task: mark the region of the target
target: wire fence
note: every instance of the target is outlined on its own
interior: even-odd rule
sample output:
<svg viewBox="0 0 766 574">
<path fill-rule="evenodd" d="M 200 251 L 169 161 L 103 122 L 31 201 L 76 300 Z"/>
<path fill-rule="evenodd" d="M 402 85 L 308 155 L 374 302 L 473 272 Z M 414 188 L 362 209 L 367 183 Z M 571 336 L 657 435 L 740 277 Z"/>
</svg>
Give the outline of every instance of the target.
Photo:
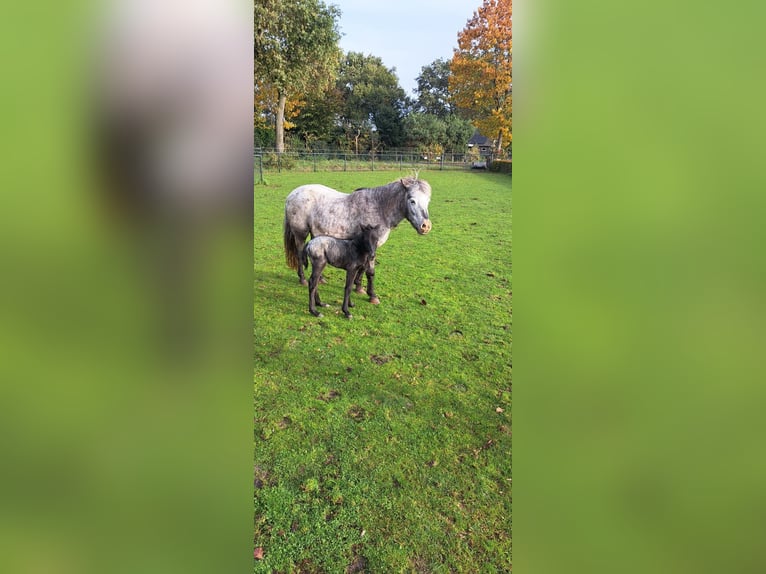
<svg viewBox="0 0 766 574">
<path fill-rule="evenodd" d="M 448 152 L 440 154 L 431 154 L 415 151 L 393 151 L 356 153 L 339 151 L 312 152 L 304 151 L 293 151 L 277 153 L 273 150 L 256 149 L 254 153 L 254 167 L 256 182 L 263 183 L 265 174 L 286 171 L 308 172 L 329 171 L 373 171 L 396 170 L 400 171 L 408 169 L 421 170 L 462 170 L 487 168 L 491 163 L 493 158 L 491 154 L 478 155 L 474 154 Z"/>
</svg>

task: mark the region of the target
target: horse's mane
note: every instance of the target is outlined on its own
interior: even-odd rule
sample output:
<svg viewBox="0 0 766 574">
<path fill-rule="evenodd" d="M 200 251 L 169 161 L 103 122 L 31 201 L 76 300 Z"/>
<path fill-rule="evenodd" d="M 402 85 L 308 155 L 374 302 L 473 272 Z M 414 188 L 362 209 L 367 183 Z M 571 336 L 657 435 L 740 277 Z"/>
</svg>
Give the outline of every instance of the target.
<svg viewBox="0 0 766 574">
<path fill-rule="evenodd" d="M 424 180 L 420 180 L 415 177 L 406 177 L 389 183 L 382 186 L 371 188 L 358 188 L 352 193 L 363 192 L 368 192 L 370 196 L 378 200 L 383 208 L 392 210 L 402 206 L 406 198 L 408 190 L 413 187 L 417 187 L 429 197 L 431 196 L 431 186 Z"/>
<path fill-rule="evenodd" d="M 430 198 L 431 196 L 431 187 L 425 179 L 418 179 L 417 175 L 414 177 L 405 177 L 377 187 L 357 187 L 352 193 L 360 191 L 368 191 L 376 197 L 381 197 L 390 198 L 394 197 L 398 200 L 400 195 L 406 195 L 408 190 L 417 187 Z"/>
</svg>

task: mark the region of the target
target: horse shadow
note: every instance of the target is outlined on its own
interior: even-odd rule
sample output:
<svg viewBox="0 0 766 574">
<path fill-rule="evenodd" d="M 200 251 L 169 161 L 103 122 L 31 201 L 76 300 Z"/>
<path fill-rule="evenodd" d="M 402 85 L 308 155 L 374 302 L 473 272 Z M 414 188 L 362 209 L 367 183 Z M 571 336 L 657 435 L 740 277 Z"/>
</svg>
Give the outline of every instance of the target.
<svg viewBox="0 0 766 574">
<path fill-rule="evenodd" d="M 254 300 L 261 303 L 266 302 L 275 306 L 281 313 L 290 311 L 308 313 L 308 287 L 300 284 L 294 271 L 287 269 L 283 272 L 256 269 L 253 278 L 253 284 Z M 323 302 L 329 303 L 331 308 L 340 307 L 342 303 L 344 294 L 345 271 L 328 268 L 327 283 L 320 285 Z M 352 293 L 352 297 L 360 298 L 365 296 Z"/>
</svg>

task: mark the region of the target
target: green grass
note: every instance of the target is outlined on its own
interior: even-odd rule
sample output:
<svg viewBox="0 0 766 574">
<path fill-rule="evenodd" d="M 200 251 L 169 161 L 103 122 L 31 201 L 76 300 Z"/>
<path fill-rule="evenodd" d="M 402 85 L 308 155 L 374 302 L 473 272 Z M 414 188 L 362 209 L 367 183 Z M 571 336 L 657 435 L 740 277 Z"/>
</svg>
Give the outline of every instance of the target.
<svg viewBox="0 0 766 574">
<path fill-rule="evenodd" d="M 327 268 L 328 284 L 319 287 L 323 300 L 331 305 L 320 319 L 309 315 L 307 287 L 299 286 L 296 273 L 286 267 L 281 243 L 284 198 L 296 186 L 315 181 L 347 192 L 361 186 L 381 185 L 406 173 L 271 173 L 268 185 L 255 186 L 254 294 L 255 356 L 254 432 L 255 450 L 255 546 L 263 549 L 263 560 L 255 560 L 255 572 L 506 572 L 511 570 L 511 381 L 512 364 L 511 179 L 507 175 L 461 172 L 429 172 L 422 175 L 434 188 L 430 209 L 434 231 L 421 237 L 404 220 L 377 254 L 376 285 L 381 305 L 370 305 L 365 296 L 352 293 L 354 319 L 346 320 L 340 310 L 345 271 Z"/>
</svg>

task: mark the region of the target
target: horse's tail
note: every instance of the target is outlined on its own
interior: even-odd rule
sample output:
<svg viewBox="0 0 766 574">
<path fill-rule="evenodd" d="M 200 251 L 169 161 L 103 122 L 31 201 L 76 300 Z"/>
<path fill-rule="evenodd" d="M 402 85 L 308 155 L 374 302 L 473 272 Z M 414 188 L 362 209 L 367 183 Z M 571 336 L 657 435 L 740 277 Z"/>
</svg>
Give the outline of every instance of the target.
<svg viewBox="0 0 766 574">
<path fill-rule="evenodd" d="M 296 254 L 297 250 L 296 239 L 291 226 L 286 215 L 285 214 L 284 227 L 284 245 L 286 261 L 288 267 L 294 270 L 298 270 L 299 265 L 299 261 Z"/>
<path fill-rule="evenodd" d="M 308 269 L 308 242 L 303 248 L 301 252 L 302 252 L 302 256 L 304 269 Z"/>
</svg>

